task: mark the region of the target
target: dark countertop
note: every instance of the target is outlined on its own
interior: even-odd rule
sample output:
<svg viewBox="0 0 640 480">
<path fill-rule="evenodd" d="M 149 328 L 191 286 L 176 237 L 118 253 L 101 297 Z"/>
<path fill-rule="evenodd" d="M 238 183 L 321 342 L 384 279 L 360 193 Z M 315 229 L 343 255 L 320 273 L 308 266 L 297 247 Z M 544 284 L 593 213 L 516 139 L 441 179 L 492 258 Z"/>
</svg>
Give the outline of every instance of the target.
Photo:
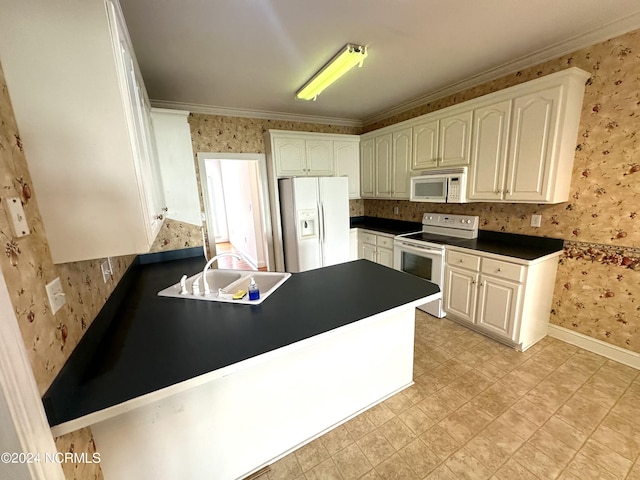
<svg viewBox="0 0 640 480">
<path fill-rule="evenodd" d="M 201 270 L 205 263 L 199 248 L 200 253 L 195 257 L 178 250 L 177 255 L 185 258 L 170 260 L 170 253 L 139 256 L 118 285 L 44 396 L 43 401 L 50 425 L 57 425 L 294 343 L 439 292 L 437 285 L 365 260 L 360 260 L 292 275 L 284 284 L 260 305 L 242 305 L 156 296 L 157 292 L 177 282 L 183 274 L 192 275 Z"/>
<path fill-rule="evenodd" d="M 531 261 L 562 251 L 564 243 L 563 239 L 551 238 L 482 230 L 479 230 L 477 239 L 452 239 L 452 237 L 442 237 L 445 244 Z M 403 233 L 420 232 L 423 224 L 374 217 L 351 217 L 351 228 L 360 228 L 398 235 Z M 439 236 L 433 234 L 434 238 Z"/>
<path fill-rule="evenodd" d="M 351 217 L 350 222 L 351 228 L 359 228 L 396 235 L 422 231 L 422 222 L 413 222 L 366 216 L 361 216 L 359 217 Z"/>
</svg>

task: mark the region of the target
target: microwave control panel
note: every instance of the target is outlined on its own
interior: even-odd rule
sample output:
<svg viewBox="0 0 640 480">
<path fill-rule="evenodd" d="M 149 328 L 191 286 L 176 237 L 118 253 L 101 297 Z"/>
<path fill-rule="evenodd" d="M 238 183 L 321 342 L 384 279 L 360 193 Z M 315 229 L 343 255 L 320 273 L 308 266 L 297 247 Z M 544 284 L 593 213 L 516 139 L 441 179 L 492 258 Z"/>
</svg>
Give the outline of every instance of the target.
<svg viewBox="0 0 640 480">
<path fill-rule="evenodd" d="M 449 179 L 448 184 L 448 190 L 447 199 L 449 202 L 454 201 L 460 201 L 460 182 L 459 178 L 455 177 Z"/>
</svg>

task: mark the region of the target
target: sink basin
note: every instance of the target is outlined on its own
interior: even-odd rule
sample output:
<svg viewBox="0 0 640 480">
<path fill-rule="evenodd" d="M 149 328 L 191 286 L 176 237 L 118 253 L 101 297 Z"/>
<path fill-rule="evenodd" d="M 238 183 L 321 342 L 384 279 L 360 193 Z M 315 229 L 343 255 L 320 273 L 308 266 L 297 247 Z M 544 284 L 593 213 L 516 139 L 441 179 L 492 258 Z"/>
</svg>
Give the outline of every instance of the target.
<svg viewBox="0 0 640 480">
<path fill-rule="evenodd" d="M 261 303 L 291 276 L 291 273 L 246 271 L 242 270 L 209 269 L 205 275 L 211 291 L 211 295 L 202 294 L 196 295 L 191 294 L 194 280 L 200 277 L 200 272 L 186 279 L 187 294 L 181 294 L 181 286 L 179 282 L 159 292 L 159 296 L 186 298 L 196 300 L 221 302 L 254 305 Z M 249 300 L 248 295 L 239 300 L 233 300 L 226 295 L 221 297 L 217 294 L 221 288 L 226 294 L 233 294 L 240 290 L 247 290 L 252 276 L 260 290 L 260 298 L 256 300 Z M 200 291 L 203 291 L 201 278 L 200 280 Z"/>
</svg>

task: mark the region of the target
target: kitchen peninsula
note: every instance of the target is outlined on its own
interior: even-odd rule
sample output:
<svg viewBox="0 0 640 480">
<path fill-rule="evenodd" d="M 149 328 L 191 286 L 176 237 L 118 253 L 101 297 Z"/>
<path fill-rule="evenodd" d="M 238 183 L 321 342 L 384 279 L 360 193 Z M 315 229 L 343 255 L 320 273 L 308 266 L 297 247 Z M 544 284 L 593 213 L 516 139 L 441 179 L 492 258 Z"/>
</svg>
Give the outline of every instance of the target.
<svg viewBox="0 0 640 480">
<path fill-rule="evenodd" d="M 294 274 L 261 305 L 238 305 L 156 296 L 157 292 L 202 268 L 205 258 L 188 251 L 139 256 L 42 400 L 55 436 L 91 425 L 105 479 L 152 478 L 201 478 L 234 479 L 243 477 L 381 401 L 412 383 L 414 307 L 441 296 L 437 285 L 365 260 Z"/>
</svg>

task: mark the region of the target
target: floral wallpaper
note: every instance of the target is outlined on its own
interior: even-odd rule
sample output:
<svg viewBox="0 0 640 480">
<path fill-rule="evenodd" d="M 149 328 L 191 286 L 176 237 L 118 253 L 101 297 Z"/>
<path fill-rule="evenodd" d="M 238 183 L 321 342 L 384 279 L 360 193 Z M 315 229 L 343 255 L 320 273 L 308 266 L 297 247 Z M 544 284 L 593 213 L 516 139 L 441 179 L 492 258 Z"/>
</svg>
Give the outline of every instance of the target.
<svg viewBox="0 0 640 480">
<path fill-rule="evenodd" d="M 389 125 L 573 66 L 578 67 L 592 74 L 586 85 L 571 185 L 571 195 L 568 202 L 554 205 L 479 203 L 459 205 L 426 204 L 404 201 L 364 200 L 364 215 L 418 221 L 424 211 L 479 215 L 481 229 L 561 238 L 567 241 L 557 274 L 551 322 L 558 325 L 629 350 L 640 353 L 640 307 L 637 296 L 640 274 L 637 247 L 640 243 L 640 119 L 640 31 L 635 31 L 467 90 L 367 127 L 367 131 Z M 542 214 L 542 227 L 530 227 L 531 214 Z M 399 206 L 400 215 L 393 215 L 393 206 Z"/>
<path fill-rule="evenodd" d="M 154 252 L 174 250 L 199 246 L 203 246 L 202 230 L 202 226 L 179 221 L 174 219 L 166 218 L 155 240 L 150 249 L 150 252 Z"/>
</svg>

